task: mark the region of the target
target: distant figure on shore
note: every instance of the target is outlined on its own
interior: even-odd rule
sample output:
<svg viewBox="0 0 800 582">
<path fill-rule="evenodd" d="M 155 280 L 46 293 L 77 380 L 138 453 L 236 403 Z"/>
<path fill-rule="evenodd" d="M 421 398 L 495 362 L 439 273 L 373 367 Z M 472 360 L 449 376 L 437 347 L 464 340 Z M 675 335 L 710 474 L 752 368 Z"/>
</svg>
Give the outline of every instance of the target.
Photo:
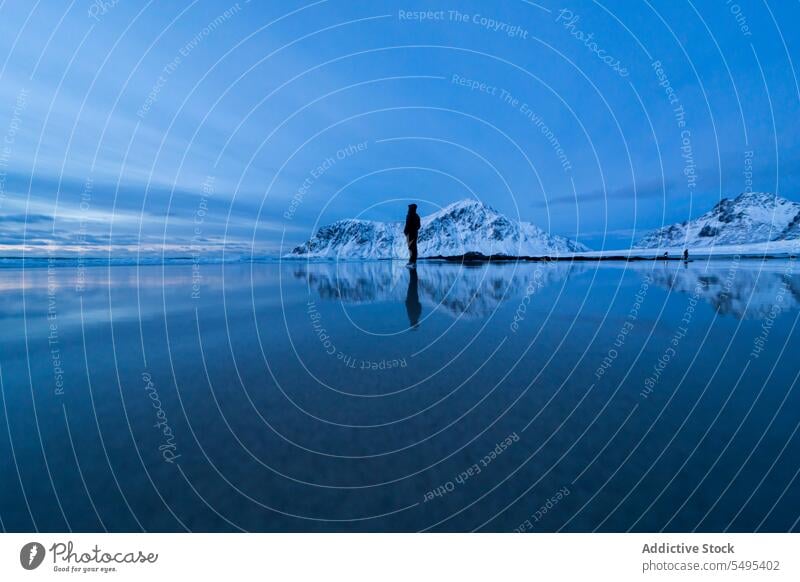
<svg viewBox="0 0 800 582">
<path fill-rule="evenodd" d="M 418 293 L 418 275 L 416 269 L 411 269 L 405 304 L 409 321 L 409 324 L 412 329 L 416 329 L 421 315 L 422 309 Z"/>
<path fill-rule="evenodd" d="M 410 204 L 405 224 L 404 233 L 406 237 L 410 255 L 409 259 L 408 266 L 413 267 L 416 265 L 417 259 L 417 238 L 421 223 L 419 215 L 416 213 L 417 205 L 415 204 Z"/>
<path fill-rule="evenodd" d="M 668 260 L 669 256 L 668 250 L 667 252 L 666 250 L 662 256 L 662 257 L 664 260 Z"/>
<path fill-rule="evenodd" d="M 683 260 L 686 262 L 688 262 L 689 258 L 689 253 L 688 249 L 685 249 L 683 255 Z"/>
</svg>

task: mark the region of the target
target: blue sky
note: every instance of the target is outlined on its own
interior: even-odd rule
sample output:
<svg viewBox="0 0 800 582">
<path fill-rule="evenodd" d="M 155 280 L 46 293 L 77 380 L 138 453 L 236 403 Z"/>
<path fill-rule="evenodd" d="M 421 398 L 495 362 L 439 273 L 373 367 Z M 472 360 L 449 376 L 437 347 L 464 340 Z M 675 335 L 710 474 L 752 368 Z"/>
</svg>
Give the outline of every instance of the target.
<svg viewBox="0 0 800 582">
<path fill-rule="evenodd" d="M 649 229 L 699 215 L 719 200 L 752 188 L 800 201 L 798 138 L 800 90 L 794 65 L 800 65 L 800 5 L 796 2 L 526 2 L 388 2 L 316 1 L 146 3 L 130 1 L 16 2 L 0 6 L 0 253 L 127 253 L 274 253 L 308 238 L 316 226 L 349 216 L 400 221 L 409 200 L 419 201 L 423 214 L 462 198 L 477 197 L 505 213 L 598 248 L 622 248 Z"/>
</svg>

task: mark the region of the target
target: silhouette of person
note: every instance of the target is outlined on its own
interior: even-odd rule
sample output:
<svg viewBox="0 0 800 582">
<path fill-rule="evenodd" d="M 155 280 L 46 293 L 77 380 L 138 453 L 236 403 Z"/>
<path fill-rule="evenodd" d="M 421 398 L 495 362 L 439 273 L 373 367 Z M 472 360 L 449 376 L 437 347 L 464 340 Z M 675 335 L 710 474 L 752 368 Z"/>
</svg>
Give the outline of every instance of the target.
<svg viewBox="0 0 800 582">
<path fill-rule="evenodd" d="M 419 300 L 418 289 L 418 277 L 416 269 L 411 269 L 405 304 L 409 321 L 410 327 L 416 329 L 423 309 Z"/>
<path fill-rule="evenodd" d="M 684 262 L 689 260 L 689 253 L 688 249 L 685 249 L 683 255 Z"/>
<path fill-rule="evenodd" d="M 415 204 L 410 204 L 405 224 L 404 233 L 406 237 L 409 250 L 409 266 L 415 266 L 417 261 L 417 238 L 421 223 L 419 215 L 416 213 L 417 205 Z"/>
</svg>

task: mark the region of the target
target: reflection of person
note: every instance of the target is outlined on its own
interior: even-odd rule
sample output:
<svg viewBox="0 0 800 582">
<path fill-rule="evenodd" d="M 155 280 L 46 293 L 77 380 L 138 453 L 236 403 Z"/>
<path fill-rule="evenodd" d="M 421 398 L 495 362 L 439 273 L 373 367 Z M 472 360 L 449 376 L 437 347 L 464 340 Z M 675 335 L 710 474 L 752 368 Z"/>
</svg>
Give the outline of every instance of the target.
<svg viewBox="0 0 800 582">
<path fill-rule="evenodd" d="M 405 304 L 409 321 L 409 325 L 413 328 L 417 328 L 422 309 L 418 293 L 418 278 L 416 269 L 412 269 L 410 272 L 410 276 Z"/>
<path fill-rule="evenodd" d="M 415 204 L 410 204 L 405 224 L 404 233 L 406 237 L 409 250 L 409 265 L 412 266 L 416 265 L 417 259 L 417 237 L 421 224 L 419 215 L 416 213 L 417 205 Z"/>
</svg>

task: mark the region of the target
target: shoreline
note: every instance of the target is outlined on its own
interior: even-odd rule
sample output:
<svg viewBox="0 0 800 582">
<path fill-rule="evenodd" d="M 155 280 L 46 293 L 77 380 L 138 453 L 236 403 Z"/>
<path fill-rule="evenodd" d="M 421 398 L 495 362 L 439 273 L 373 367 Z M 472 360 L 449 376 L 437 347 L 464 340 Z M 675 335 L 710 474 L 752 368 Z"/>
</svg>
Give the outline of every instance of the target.
<svg viewBox="0 0 800 582">
<path fill-rule="evenodd" d="M 322 257 L 237 257 L 228 259 L 210 258 L 199 260 L 195 257 L 144 257 L 140 258 L 76 257 L 0 257 L 0 271 L 7 269 L 34 268 L 58 268 L 81 267 L 89 268 L 127 266 L 188 266 L 200 264 L 209 265 L 232 264 L 331 263 L 407 262 L 406 258 L 346 258 L 342 259 Z M 718 253 L 690 254 L 688 261 L 677 255 L 669 256 L 638 254 L 621 254 L 617 250 L 613 253 L 582 253 L 571 255 L 516 256 L 471 254 L 447 256 L 419 257 L 419 263 L 438 263 L 471 265 L 509 263 L 582 263 L 605 262 L 609 263 L 660 262 L 681 263 L 740 260 L 755 261 L 778 260 L 795 260 L 800 253 Z"/>
</svg>

